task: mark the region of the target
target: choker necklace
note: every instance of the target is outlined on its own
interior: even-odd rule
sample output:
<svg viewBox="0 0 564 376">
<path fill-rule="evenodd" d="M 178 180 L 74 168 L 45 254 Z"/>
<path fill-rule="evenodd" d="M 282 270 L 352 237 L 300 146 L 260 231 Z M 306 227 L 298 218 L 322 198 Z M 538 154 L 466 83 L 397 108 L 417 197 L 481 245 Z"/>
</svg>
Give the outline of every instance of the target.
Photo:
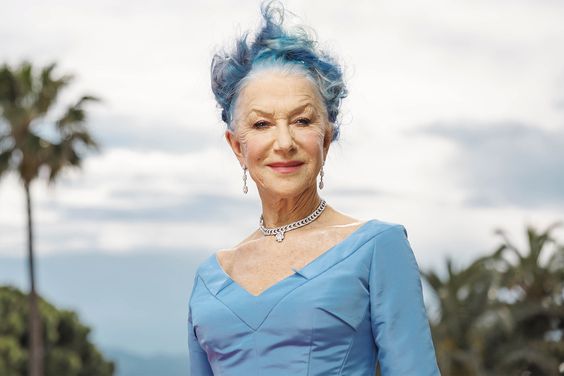
<svg viewBox="0 0 564 376">
<path fill-rule="evenodd" d="M 286 225 L 272 228 L 268 228 L 264 226 L 264 221 L 262 213 L 259 221 L 260 229 L 265 236 L 275 235 L 277 242 L 282 242 L 284 238 L 284 233 L 304 226 L 314 221 L 324 210 L 326 205 L 326 201 L 322 198 L 319 206 L 309 215 L 302 219 Z"/>
</svg>

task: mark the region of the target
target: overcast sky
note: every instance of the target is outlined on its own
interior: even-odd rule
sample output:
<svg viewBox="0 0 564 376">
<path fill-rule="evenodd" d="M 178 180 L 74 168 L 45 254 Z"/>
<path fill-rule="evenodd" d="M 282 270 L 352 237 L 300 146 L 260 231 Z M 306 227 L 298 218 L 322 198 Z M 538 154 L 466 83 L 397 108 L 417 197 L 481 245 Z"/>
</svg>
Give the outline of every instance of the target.
<svg viewBox="0 0 564 376">
<path fill-rule="evenodd" d="M 522 244 L 526 223 L 543 228 L 564 215 L 564 3 L 556 0 L 418 1 L 285 1 L 286 6 L 317 32 L 321 45 L 336 54 L 345 66 L 350 93 L 343 106 L 341 140 L 332 145 L 325 167 L 325 187 L 321 194 L 336 209 L 363 220 L 373 218 L 404 224 L 420 265 L 439 267 L 445 254 L 453 255 L 461 264 L 498 245 L 493 229 L 501 227 Z M 209 64 L 215 50 L 230 43 L 241 31 L 256 28 L 260 20 L 258 1 L 140 1 L 0 0 L 0 61 L 15 64 L 27 58 L 39 66 L 57 60 L 60 73 L 74 72 L 76 79 L 59 104 L 58 111 L 79 95 L 87 92 L 103 98 L 103 103 L 90 106 L 90 129 L 103 145 L 101 153 L 88 155 L 81 172 L 66 173 L 52 191 L 39 181 L 33 186 L 37 253 L 41 255 L 70 252 L 136 253 L 141 251 L 210 253 L 233 245 L 257 227 L 261 204 L 254 186 L 243 196 L 240 167 L 223 138 L 223 128 L 209 85 Z M 13 175 L 0 181 L 0 256 L 25 256 L 25 211 L 23 191 Z"/>
</svg>

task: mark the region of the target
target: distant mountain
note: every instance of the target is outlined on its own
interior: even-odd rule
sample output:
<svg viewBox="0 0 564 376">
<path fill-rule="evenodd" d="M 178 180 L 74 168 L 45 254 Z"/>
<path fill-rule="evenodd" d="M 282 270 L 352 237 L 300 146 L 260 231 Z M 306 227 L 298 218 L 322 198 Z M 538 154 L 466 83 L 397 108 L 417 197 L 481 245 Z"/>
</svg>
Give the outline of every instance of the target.
<svg viewBox="0 0 564 376">
<path fill-rule="evenodd" d="M 82 322 L 92 328 L 91 338 L 95 344 L 102 348 L 121 349 L 117 354 L 128 360 L 126 354 L 180 354 L 188 351 L 187 330 L 188 301 L 196 267 L 207 255 L 203 253 L 186 251 L 186 253 L 148 253 L 112 254 L 94 253 L 61 254 L 37 257 L 38 292 L 59 307 L 71 309 L 77 312 Z M 10 284 L 28 291 L 26 263 L 24 258 L 0 257 L 0 284 Z M 164 356 L 145 358 L 149 363 L 170 361 L 171 365 L 180 363 Z M 162 373 L 155 376 L 168 376 Z"/>
<path fill-rule="evenodd" d="M 186 355 L 173 355 L 159 354 L 146 356 L 132 353 L 124 350 L 103 348 L 104 356 L 116 362 L 116 372 L 115 376 L 185 376 L 189 374 L 188 352 Z"/>
</svg>

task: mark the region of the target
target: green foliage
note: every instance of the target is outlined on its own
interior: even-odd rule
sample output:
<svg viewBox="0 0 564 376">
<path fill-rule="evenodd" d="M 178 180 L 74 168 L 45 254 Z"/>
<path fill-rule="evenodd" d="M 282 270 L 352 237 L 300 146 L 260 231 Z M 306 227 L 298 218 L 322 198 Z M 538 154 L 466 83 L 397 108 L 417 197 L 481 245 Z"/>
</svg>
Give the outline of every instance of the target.
<svg viewBox="0 0 564 376">
<path fill-rule="evenodd" d="M 96 97 L 86 94 L 67 107 L 63 113 L 55 117 L 52 113 L 61 93 L 73 80 L 73 75 L 56 76 L 56 64 L 51 64 L 37 70 L 30 62 L 24 62 L 15 68 L 5 64 L 0 67 L 0 177 L 11 170 L 16 171 L 24 184 L 28 184 L 36 178 L 43 169 L 48 171 L 48 182 L 52 184 L 63 169 L 68 166 L 80 168 L 83 158 L 83 152 L 88 149 L 99 150 L 99 146 L 90 134 L 86 126 L 86 112 L 84 106 L 90 102 L 99 101 Z"/>
<path fill-rule="evenodd" d="M 108 376 L 113 375 L 115 367 L 113 362 L 105 360 L 102 355 L 89 340 L 90 329 L 81 323 L 76 313 L 72 311 L 58 309 L 43 299 L 39 299 L 39 307 L 41 319 L 43 323 L 43 341 L 45 348 L 45 376 Z M 0 286 L 0 342 L 0 375 L 7 376 L 22 376 L 27 375 L 28 369 L 28 299 L 26 294 L 11 286 Z"/>
<path fill-rule="evenodd" d="M 451 259 L 447 259 L 447 276 L 441 279 L 434 271 L 422 272 L 424 277 L 435 292 L 440 308 L 440 320 L 432 325 L 433 336 L 440 368 L 444 375 L 470 376 L 477 375 L 554 375 L 563 374 L 564 360 L 564 247 L 551 237 L 551 231 L 558 223 L 539 233 L 532 227 L 527 227 L 528 250 L 524 251 L 517 248 L 500 229 L 496 231 L 503 239 L 502 244 L 490 255 L 480 258 L 466 268 L 454 269 Z"/>
</svg>

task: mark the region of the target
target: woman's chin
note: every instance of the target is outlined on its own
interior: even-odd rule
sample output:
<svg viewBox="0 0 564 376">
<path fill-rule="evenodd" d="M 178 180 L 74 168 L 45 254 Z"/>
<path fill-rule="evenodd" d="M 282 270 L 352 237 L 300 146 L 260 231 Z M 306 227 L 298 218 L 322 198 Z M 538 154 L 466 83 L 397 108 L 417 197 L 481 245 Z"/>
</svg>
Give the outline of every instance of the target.
<svg viewBox="0 0 564 376">
<path fill-rule="evenodd" d="M 310 186 L 287 184 L 280 184 L 276 186 L 265 187 L 264 190 L 269 196 L 273 196 L 279 198 L 291 198 L 299 196 L 305 192 L 306 190 L 311 189 L 315 190 L 315 186 Z"/>
</svg>

